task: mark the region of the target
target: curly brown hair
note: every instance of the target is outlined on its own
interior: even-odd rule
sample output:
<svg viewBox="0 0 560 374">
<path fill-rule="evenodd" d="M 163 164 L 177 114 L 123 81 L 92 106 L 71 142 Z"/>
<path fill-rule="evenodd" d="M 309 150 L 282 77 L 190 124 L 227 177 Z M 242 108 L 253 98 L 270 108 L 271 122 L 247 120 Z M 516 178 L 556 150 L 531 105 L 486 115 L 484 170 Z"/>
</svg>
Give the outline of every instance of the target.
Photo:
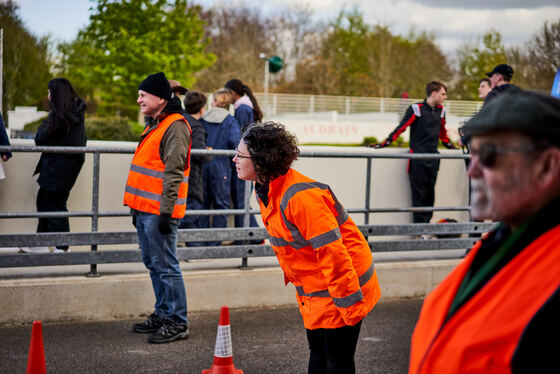
<svg viewBox="0 0 560 374">
<path fill-rule="evenodd" d="M 268 184 L 271 180 L 287 173 L 292 164 L 298 157 L 300 152 L 297 146 L 297 140 L 295 136 L 287 131 L 284 125 L 270 121 L 263 123 L 255 123 L 245 126 L 241 139 L 247 146 L 256 173 L 264 184 Z"/>
</svg>

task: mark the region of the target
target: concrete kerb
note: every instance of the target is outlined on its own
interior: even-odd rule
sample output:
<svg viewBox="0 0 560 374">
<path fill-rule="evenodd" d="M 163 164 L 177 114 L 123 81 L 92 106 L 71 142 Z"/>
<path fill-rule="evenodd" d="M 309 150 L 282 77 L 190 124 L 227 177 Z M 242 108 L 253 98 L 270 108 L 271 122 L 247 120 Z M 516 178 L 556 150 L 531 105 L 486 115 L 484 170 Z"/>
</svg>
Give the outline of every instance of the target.
<svg viewBox="0 0 560 374">
<path fill-rule="evenodd" d="M 153 308 L 154 298 L 148 271 L 128 273 L 115 273 L 95 278 L 89 278 L 78 275 L 65 276 L 0 279 L 0 299 L 3 305 L 0 315 L 0 324 L 30 323 L 34 320 L 49 321 L 90 320 L 102 320 L 134 317 L 150 313 Z M 189 312 L 206 311 L 216 311 L 223 305 L 227 305 L 231 308 L 260 308 L 296 305 L 294 285 L 284 286 L 282 270 L 276 265 L 257 267 L 250 271 L 244 271 L 234 268 L 212 268 L 183 271 L 187 292 Z M 458 258 L 444 260 L 430 260 L 387 262 L 375 263 L 382 290 L 382 300 L 425 296 L 458 264 Z"/>
</svg>

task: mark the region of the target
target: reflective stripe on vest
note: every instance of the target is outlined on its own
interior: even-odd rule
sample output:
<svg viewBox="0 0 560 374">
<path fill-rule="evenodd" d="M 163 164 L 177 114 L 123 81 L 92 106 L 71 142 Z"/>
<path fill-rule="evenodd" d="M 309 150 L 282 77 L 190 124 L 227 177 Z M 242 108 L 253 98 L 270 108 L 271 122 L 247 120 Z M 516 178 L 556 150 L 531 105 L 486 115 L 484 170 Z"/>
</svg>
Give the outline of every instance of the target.
<svg viewBox="0 0 560 374">
<path fill-rule="evenodd" d="M 138 146 L 133 158 L 125 190 L 124 204 L 133 209 L 153 214 L 159 214 L 160 206 L 162 199 L 163 184 L 165 165 L 159 156 L 159 148 L 164 134 L 171 124 L 176 121 L 184 121 L 190 132 L 191 130 L 189 125 L 181 114 L 176 113 L 169 115 L 158 124 L 156 128 L 149 133 Z M 187 166 L 183 173 L 183 178 L 178 190 L 178 196 L 175 202 L 171 216 L 174 218 L 183 218 L 186 208 L 186 203 L 188 188 L 188 179 L 190 171 L 188 164 L 188 159 L 190 156 L 190 145 L 189 143 L 187 154 Z"/>
<path fill-rule="evenodd" d="M 270 241 L 273 246 L 289 246 L 295 249 L 300 249 L 310 245 L 313 249 L 317 249 L 328 244 L 340 239 L 341 237 L 340 229 L 336 228 L 332 230 L 309 239 L 305 240 L 295 225 L 287 219 L 284 212 L 287 207 L 290 200 L 296 193 L 306 190 L 316 188 L 324 190 L 328 190 L 335 203 L 335 209 L 337 213 L 337 222 L 339 226 L 346 222 L 348 218 L 347 213 L 338 200 L 328 185 L 318 182 L 304 182 L 294 184 L 288 188 L 282 198 L 280 205 L 282 218 L 284 223 L 290 232 L 293 239 L 291 242 L 283 238 L 270 236 Z"/>
<path fill-rule="evenodd" d="M 363 296 L 361 290 L 359 290 L 353 294 L 342 298 L 335 298 L 330 295 L 328 289 L 307 293 L 305 293 L 302 286 L 295 286 L 298 296 L 315 297 L 331 297 L 335 306 L 340 307 L 348 307 L 353 305 L 363 299 Z M 372 264 L 368 270 L 363 274 L 359 278 L 359 284 L 361 288 L 372 278 L 374 271 L 374 265 L 372 261 Z"/>
</svg>

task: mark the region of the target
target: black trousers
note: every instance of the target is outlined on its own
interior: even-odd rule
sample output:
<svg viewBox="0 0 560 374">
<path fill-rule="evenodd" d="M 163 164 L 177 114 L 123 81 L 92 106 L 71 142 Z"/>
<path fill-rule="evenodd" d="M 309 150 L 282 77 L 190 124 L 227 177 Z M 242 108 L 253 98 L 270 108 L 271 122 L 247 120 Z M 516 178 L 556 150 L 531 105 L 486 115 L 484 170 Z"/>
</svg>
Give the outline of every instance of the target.
<svg viewBox="0 0 560 374">
<path fill-rule="evenodd" d="M 42 188 L 39 188 L 36 203 L 38 212 L 67 212 L 67 202 L 69 195 L 69 191 L 60 193 L 46 190 Z M 38 222 L 37 232 L 70 232 L 68 217 L 54 218 L 39 218 L 39 224 Z M 56 246 L 60 249 L 68 249 L 68 246 Z"/>
<path fill-rule="evenodd" d="M 439 168 L 439 160 L 417 159 L 410 159 L 409 170 L 409 180 L 411 189 L 412 201 L 412 206 L 417 207 L 428 206 L 433 207 L 435 199 L 435 185 Z M 433 215 L 433 212 L 413 212 L 413 223 L 429 223 Z"/>
<path fill-rule="evenodd" d="M 318 329 L 312 330 L 306 329 L 310 352 L 308 374 L 351 374 L 355 373 L 355 369 L 354 356 L 362 322 L 361 321 L 353 326 L 346 326 L 334 329 Z"/>
</svg>

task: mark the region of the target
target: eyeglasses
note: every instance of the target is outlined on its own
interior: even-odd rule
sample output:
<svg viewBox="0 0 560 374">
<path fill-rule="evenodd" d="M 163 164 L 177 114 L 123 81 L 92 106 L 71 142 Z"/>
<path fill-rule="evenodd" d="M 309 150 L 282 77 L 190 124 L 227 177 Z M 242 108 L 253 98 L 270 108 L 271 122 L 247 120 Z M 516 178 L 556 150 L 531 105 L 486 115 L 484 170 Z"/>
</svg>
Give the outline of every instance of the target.
<svg viewBox="0 0 560 374">
<path fill-rule="evenodd" d="M 235 157 L 239 159 L 249 159 L 253 158 L 251 156 L 247 156 L 241 155 L 239 150 L 237 148 L 236 151 Z"/>
<path fill-rule="evenodd" d="M 510 152 L 532 152 L 537 150 L 546 149 L 545 145 L 540 147 L 532 144 L 521 145 L 519 146 L 505 146 L 499 147 L 494 144 L 490 143 L 486 143 L 476 148 L 470 148 L 471 157 L 476 156 L 482 166 L 489 168 L 493 167 L 496 162 L 496 157 L 498 154 Z"/>
<path fill-rule="evenodd" d="M 245 156 L 240 154 L 236 154 L 235 157 L 241 159 L 245 159 L 243 158 L 250 159 L 253 157 L 249 156 Z"/>
</svg>

